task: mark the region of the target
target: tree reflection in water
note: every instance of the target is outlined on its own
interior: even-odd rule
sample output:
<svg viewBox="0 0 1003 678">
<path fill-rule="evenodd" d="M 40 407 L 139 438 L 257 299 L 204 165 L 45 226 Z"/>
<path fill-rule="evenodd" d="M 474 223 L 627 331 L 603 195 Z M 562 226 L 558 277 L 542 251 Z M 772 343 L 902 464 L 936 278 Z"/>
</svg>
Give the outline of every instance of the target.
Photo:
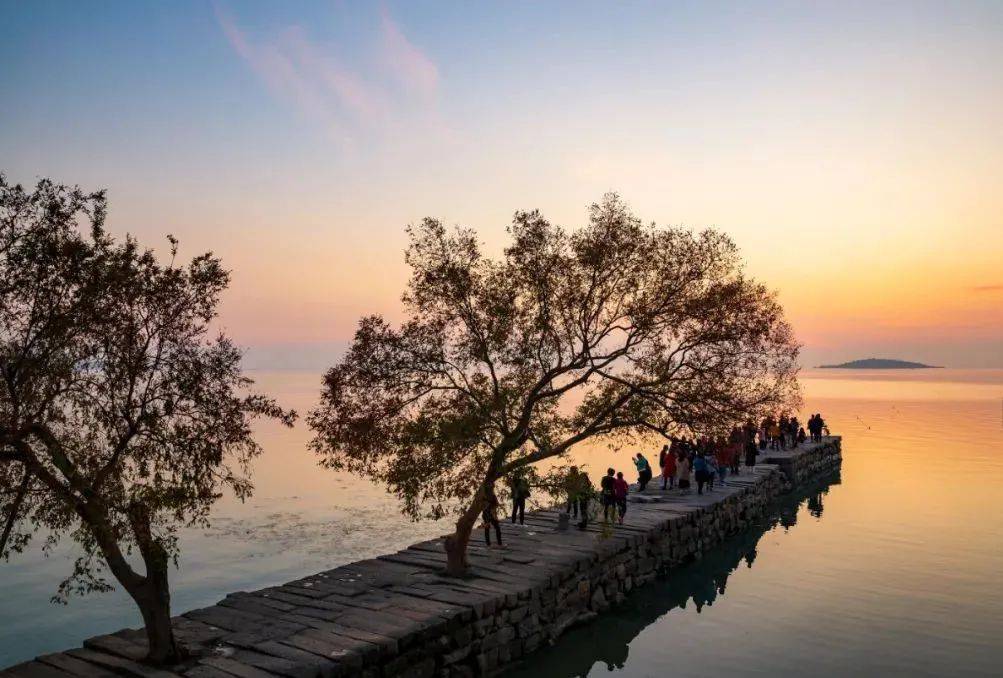
<svg viewBox="0 0 1003 678">
<path fill-rule="evenodd" d="M 757 547 L 762 537 L 778 526 L 786 531 L 795 526 L 803 506 L 813 518 L 820 519 L 824 510 L 823 498 L 831 487 L 840 483 L 840 476 L 838 472 L 821 478 L 804 488 L 782 497 L 773 504 L 766 516 L 748 529 L 706 552 L 701 560 L 680 568 L 655 582 L 635 590 L 624 604 L 582 628 L 573 630 L 560 639 L 554 648 L 542 651 L 544 655 L 554 653 L 550 658 L 539 653 L 528 656 L 522 665 L 510 672 L 509 676 L 529 676 L 544 675 L 558 677 L 587 676 L 597 662 L 605 663 L 608 670 L 623 668 L 628 656 L 630 643 L 644 630 L 674 608 L 686 609 L 691 602 L 698 613 L 725 593 L 729 576 L 743 566 L 751 568 L 757 556 Z"/>
</svg>

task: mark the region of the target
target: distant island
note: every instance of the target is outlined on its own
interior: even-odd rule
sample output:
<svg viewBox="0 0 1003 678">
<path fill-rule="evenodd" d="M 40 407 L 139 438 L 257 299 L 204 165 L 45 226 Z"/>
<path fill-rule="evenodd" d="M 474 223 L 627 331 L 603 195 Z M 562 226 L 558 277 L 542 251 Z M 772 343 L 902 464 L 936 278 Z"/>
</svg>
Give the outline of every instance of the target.
<svg viewBox="0 0 1003 678">
<path fill-rule="evenodd" d="M 834 369 L 928 369 L 939 368 L 940 366 L 927 365 L 922 363 L 891 359 L 868 358 L 866 359 L 856 360 L 840 364 L 826 365 L 820 365 L 819 368 Z"/>
</svg>

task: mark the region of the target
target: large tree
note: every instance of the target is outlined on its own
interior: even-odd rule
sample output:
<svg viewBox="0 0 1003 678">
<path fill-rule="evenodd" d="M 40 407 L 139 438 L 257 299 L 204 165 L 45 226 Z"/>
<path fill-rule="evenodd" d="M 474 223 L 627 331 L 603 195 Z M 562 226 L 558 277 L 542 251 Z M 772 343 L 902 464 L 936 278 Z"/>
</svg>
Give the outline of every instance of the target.
<svg viewBox="0 0 1003 678">
<path fill-rule="evenodd" d="M 107 204 L 103 193 L 87 193 L 43 180 L 31 192 L 0 177 L 0 527 L 0 559 L 24 550 L 37 530 L 45 530 L 47 548 L 68 534 L 83 551 L 55 598 L 111 588 L 105 575 L 109 571 L 139 606 L 149 640 L 149 661 L 171 663 L 184 654 L 172 635 L 168 567 L 179 555 L 178 527 L 207 522 L 211 505 L 228 489 L 243 499 L 251 492 L 248 463 L 260 450 L 252 437 L 251 422 L 257 416 L 277 418 L 290 425 L 295 415 L 249 389 L 251 382 L 241 374 L 239 350 L 223 335 L 212 336 L 210 326 L 229 277 L 217 258 L 207 253 L 182 264 L 176 263 L 177 243 L 171 238 L 170 260 L 164 263 L 130 237 L 118 243 L 103 228 Z"/>
<path fill-rule="evenodd" d="M 406 260 L 413 272 L 403 300 L 407 318 L 396 328 L 379 316 L 363 317 L 347 355 L 325 375 L 321 404 L 310 414 L 314 446 L 326 466 L 358 472 L 384 484 L 402 498 L 404 511 L 414 519 L 457 513 L 455 533 L 446 539 L 449 572 L 460 575 L 467 567 L 466 547 L 488 491 L 503 476 L 543 460 L 565 455 L 579 442 L 602 438 L 614 445 L 642 435 L 719 430 L 797 401 L 797 345 L 774 294 L 745 276 L 737 249 L 728 237 L 712 229 L 700 232 L 642 224 L 614 194 L 590 208 L 588 224 L 573 233 L 553 225 L 535 211 L 517 213 L 509 230 L 511 241 L 499 259 L 484 257 L 475 232 L 464 228 L 449 229 L 430 218 L 411 228 Z"/>
</svg>

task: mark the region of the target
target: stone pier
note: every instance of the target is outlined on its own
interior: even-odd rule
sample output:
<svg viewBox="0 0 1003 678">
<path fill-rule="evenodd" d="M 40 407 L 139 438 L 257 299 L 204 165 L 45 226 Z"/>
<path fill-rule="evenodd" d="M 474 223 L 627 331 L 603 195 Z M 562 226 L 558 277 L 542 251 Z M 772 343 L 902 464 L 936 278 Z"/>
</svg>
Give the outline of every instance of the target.
<svg viewBox="0 0 1003 678">
<path fill-rule="evenodd" d="M 525 527 L 503 522 L 504 549 L 487 549 L 476 534 L 470 548 L 471 575 L 463 580 L 442 576 L 445 560 L 442 539 L 418 543 L 396 553 L 353 563 L 264 590 L 232 593 L 215 605 L 187 612 L 174 619 L 177 636 L 194 654 L 187 663 L 167 669 L 154 669 L 138 662 L 145 653 L 143 631 L 127 630 L 86 640 L 82 648 L 46 655 L 0 672 L 2 678 L 178 678 L 332 678 L 336 676 L 453 678 L 492 675 L 558 637 L 571 626 L 589 621 L 665 570 L 685 564 L 763 516 L 776 497 L 840 466 L 841 438 L 831 437 L 787 451 L 764 451 L 756 468 L 747 468 L 703 495 L 659 491 L 657 478 L 644 494 L 632 494 L 624 525 L 609 526 L 595 521 L 585 530 L 557 530 L 557 510 L 527 512 Z"/>
</svg>

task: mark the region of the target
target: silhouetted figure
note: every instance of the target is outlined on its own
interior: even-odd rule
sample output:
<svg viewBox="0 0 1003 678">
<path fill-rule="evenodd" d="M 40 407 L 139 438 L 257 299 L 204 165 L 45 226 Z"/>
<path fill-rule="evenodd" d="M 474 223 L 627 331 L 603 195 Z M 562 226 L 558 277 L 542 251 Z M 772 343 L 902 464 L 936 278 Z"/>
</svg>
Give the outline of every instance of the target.
<svg viewBox="0 0 1003 678">
<path fill-rule="evenodd" d="M 815 413 L 810 419 L 808 423 L 809 430 L 812 442 L 820 442 L 825 428 L 825 423 L 820 413 Z"/>
<path fill-rule="evenodd" d="M 721 484 L 723 484 L 728 472 L 733 466 L 733 449 L 731 443 L 725 442 L 723 438 L 719 438 L 716 446 L 718 451 L 715 453 L 718 478 Z"/>
<path fill-rule="evenodd" d="M 697 486 L 698 495 L 702 495 L 704 486 L 709 482 L 710 475 L 709 466 L 704 451 L 700 450 L 697 454 L 693 461 L 693 466 L 694 474 Z"/>
<path fill-rule="evenodd" d="M 487 546 L 491 547 L 490 529 L 493 525 L 495 532 L 498 546 L 502 546 L 502 539 L 500 525 L 497 514 L 500 503 L 494 491 L 493 487 L 489 487 L 487 491 L 486 504 L 482 512 L 482 516 L 484 523 L 484 529 L 485 539 Z"/>
<path fill-rule="evenodd" d="M 565 486 L 567 497 L 567 505 L 566 512 L 577 518 L 579 513 L 579 496 L 581 492 L 582 479 L 577 466 L 571 466 L 565 480 Z"/>
<path fill-rule="evenodd" d="M 755 467 L 758 451 L 754 442 L 750 440 L 746 445 L 745 460 L 745 465 L 748 467 Z M 760 449 L 764 449 L 764 445 L 761 444 Z"/>
<path fill-rule="evenodd" d="M 741 428 L 737 426 L 733 428 L 729 441 L 731 449 L 730 456 L 730 469 L 732 474 L 736 475 L 740 474 L 741 459 L 744 449 L 748 434 L 748 427 Z"/>
<path fill-rule="evenodd" d="M 520 473 L 513 477 L 511 487 L 512 505 L 511 523 L 516 523 L 518 513 L 518 518 L 519 524 L 524 524 L 526 502 L 531 494 L 530 486 L 528 480 L 525 475 Z"/>
<path fill-rule="evenodd" d="M 781 449 L 781 429 L 779 424 L 771 417 L 769 419 L 769 424 L 767 428 L 767 435 L 771 451 L 772 450 L 777 450 Z"/>
<path fill-rule="evenodd" d="M 579 491 L 577 495 L 577 502 L 581 517 L 581 521 L 578 525 L 579 529 L 584 530 L 588 527 L 589 505 L 594 490 L 590 480 L 585 472 L 579 473 Z"/>
<path fill-rule="evenodd" d="M 615 518 L 616 510 L 615 473 L 614 468 L 608 468 L 607 473 L 601 480 L 600 489 L 601 501 L 603 508 L 604 521 L 609 521 Z"/>
<path fill-rule="evenodd" d="M 688 456 L 685 451 L 680 451 L 680 455 L 677 463 L 678 485 L 682 494 L 689 494 L 690 490 L 690 482 L 691 464 Z"/>
<path fill-rule="evenodd" d="M 623 472 L 618 472 L 614 484 L 614 488 L 616 503 L 619 515 L 619 523 L 623 524 L 625 515 L 627 510 L 627 495 L 629 491 L 629 486 L 623 476 Z"/>
</svg>

